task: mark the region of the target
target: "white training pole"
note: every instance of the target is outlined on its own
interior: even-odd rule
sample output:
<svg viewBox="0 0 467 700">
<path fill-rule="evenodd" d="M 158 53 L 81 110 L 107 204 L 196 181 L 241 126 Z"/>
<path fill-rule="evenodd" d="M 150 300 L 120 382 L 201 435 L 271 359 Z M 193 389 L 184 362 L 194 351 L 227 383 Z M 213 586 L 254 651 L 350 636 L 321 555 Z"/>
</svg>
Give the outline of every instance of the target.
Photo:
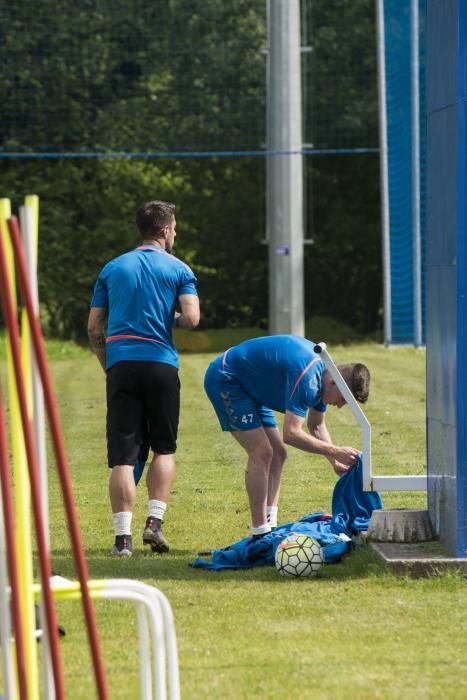
<svg viewBox="0 0 467 700">
<path fill-rule="evenodd" d="M 48 546 L 50 542 L 48 496 L 48 477 L 46 447 L 45 414 L 43 392 L 31 339 L 31 373 L 33 385 L 33 399 L 34 403 L 33 418 L 33 424 L 38 456 L 42 506 L 46 539 Z M 34 213 L 31 206 L 20 206 L 19 211 L 20 224 L 28 271 L 35 314 L 39 314 L 38 280 L 37 275 L 37 248 L 34 231 Z"/>
<path fill-rule="evenodd" d="M 376 476 L 372 475 L 371 444 L 371 428 L 370 424 L 339 371 L 326 349 L 326 343 L 320 343 L 314 347 L 315 352 L 321 355 L 325 366 L 333 378 L 352 412 L 356 417 L 362 432 L 362 478 L 364 491 L 418 491 L 427 489 L 427 475 Z"/>
<path fill-rule="evenodd" d="M 363 489 L 367 491 L 371 490 L 371 474 L 372 470 L 371 463 L 371 428 L 370 424 L 332 359 L 327 350 L 325 343 L 319 343 L 314 348 L 315 352 L 321 355 L 325 366 L 331 375 L 347 404 L 357 420 L 361 428 L 362 438 L 362 463 Z"/>
<path fill-rule="evenodd" d="M 30 338 L 30 369 L 32 381 L 33 403 L 33 428 L 39 468 L 41 501 L 44 524 L 44 529 L 47 546 L 50 547 L 50 538 L 48 492 L 48 476 L 46 446 L 45 413 L 43 392 L 31 336 Z M 35 313 L 39 314 L 38 280 L 37 275 L 37 223 L 35 219 L 35 212 L 31 206 L 24 205 L 19 207 L 19 215 L 21 234 L 25 252 L 27 268 Z M 43 647 L 42 660 L 44 695 L 44 700 L 55 700 L 56 695 L 53 675 L 49 641 L 43 603 L 41 598 L 41 624 L 43 631 Z"/>
<path fill-rule="evenodd" d="M 148 630 L 146 611 L 142 605 L 137 605 L 136 609 L 138 624 L 140 659 L 146 659 L 150 648 L 150 638 Z M 152 700 L 152 678 L 151 663 L 140 662 L 141 700 Z"/>
</svg>

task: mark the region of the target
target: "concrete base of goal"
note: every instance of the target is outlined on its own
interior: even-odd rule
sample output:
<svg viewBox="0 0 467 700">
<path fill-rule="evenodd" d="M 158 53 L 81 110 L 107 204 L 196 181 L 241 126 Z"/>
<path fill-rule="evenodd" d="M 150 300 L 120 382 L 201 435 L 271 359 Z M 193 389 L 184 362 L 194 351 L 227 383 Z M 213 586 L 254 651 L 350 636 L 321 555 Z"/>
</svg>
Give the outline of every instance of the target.
<svg viewBox="0 0 467 700">
<path fill-rule="evenodd" d="M 373 511 L 367 535 L 368 540 L 378 542 L 410 543 L 430 541 L 434 539 L 434 536 L 429 515 L 427 510 L 415 509 L 382 509 Z"/>
</svg>

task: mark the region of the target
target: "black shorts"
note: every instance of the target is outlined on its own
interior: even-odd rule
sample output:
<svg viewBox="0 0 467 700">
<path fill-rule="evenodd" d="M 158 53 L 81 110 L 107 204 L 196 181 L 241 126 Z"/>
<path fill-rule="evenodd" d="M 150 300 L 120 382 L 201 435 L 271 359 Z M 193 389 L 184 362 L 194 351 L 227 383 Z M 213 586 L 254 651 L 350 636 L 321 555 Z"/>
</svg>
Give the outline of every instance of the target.
<svg viewBox="0 0 467 700">
<path fill-rule="evenodd" d="M 170 364 L 145 361 L 121 361 L 113 365 L 107 372 L 107 442 L 109 467 L 127 464 L 134 464 L 141 458 L 141 454 L 148 451 L 148 443 L 155 454 L 171 454 L 175 452 L 178 428 L 180 403 L 180 383 L 177 369 Z"/>
</svg>

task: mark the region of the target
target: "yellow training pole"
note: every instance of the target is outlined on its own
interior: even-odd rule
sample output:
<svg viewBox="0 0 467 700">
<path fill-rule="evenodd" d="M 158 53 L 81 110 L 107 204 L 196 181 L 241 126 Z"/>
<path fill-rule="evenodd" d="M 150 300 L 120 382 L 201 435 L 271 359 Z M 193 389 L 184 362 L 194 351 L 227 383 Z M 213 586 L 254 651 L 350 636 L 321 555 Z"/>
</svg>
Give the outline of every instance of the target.
<svg viewBox="0 0 467 700">
<path fill-rule="evenodd" d="M 31 502 L 29 480 L 24 440 L 21 425 L 21 416 L 8 331 L 6 328 L 6 347 L 9 403 L 10 407 L 12 456 L 15 488 L 15 517 L 16 543 L 18 562 L 18 574 L 20 585 L 19 596 L 24 622 L 25 657 L 28 670 L 28 697 L 32 700 L 39 700 L 39 687 L 37 645 L 34 635 L 35 629 L 35 616 L 33 590 L 32 533 L 31 524 Z M 0 229 L 6 252 L 9 283 L 16 309 L 17 307 L 15 281 L 14 258 L 8 233 L 7 220 L 11 215 L 11 207 L 9 199 L 0 199 Z M 23 370 L 26 370 L 28 405 L 32 408 L 32 393 L 30 375 L 25 362 L 29 353 L 28 348 L 27 355 L 23 355 Z"/>
</svg>

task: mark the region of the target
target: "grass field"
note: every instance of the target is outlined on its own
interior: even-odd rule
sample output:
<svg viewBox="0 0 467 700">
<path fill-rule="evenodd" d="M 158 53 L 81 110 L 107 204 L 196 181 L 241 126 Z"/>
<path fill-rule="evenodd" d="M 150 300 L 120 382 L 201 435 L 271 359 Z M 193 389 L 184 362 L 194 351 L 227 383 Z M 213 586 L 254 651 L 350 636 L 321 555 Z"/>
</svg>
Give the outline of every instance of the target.
<svg viewBox="0 0 467 700">
<path fill-rule="evenodd" d="M 216 573 L 189 568 L 199 549 L 223 547 L 248 534 L 249 514 L 243 483 L 244 457 L 230 436 L 222 433 L 202 389 L 204 372 L 214 354 L 202 352 L 181 355 L 182 407 L 176 481 L 164 528 L 173 548 L 168 556 L 153 556 L 143 550 L 139 537 L 146 515 L 146 490 L 140 486 L 133 522 L 134 556 L 127 560 L 116 560 L 107 556 L 114 538 L 108 501 L 104 427 L 104 377 L 94 357 L 73 345 L 49 344 L 49 356 L 58 398 L 80 523 L 92 578 L 134 577 L 159 587 L 168 597 L 174 612 L 179 649 L 182 696 L 187 699 L 267 699 L 312 698 L 353 700 L 438 698 L 458 700 L 467 696 L 467 673 L 465 650 L 467 627 L 467 581 L 454 573 L 425 580 L 399 579 L 387 573 L 368 548 L 360 547 L 340 564 L 327 566 L 318 580 L 289 580 L 279 577 L 272 567 Z M 423 473 L 426 468 L 425 445 L 425 352 L 409 348 L 386 348 L 373 342 L 329 347 L 335 361 L 365 361 L 372 373 L 372 391 L 365 411 L 373 427 L 373 457 L 376 474 Z M 112 699 L 138 699 L 138 658 L 135 619 L 131 607 L 125 603 L 97 602 L 96 610 Z M 329 510 L 335 478 L 327 460 L 290 449 L 284 473 L 279 518 L 282 523 L 312 511 Z M 69 602 L 58 604 L 58 617 L 68 633 L 61 643 L 69 699 L 90 700 L 96 696 L 80 605 Z M 50 479 L 50 504 L 54 571 L 73 579 L 74 571 L 56 476 L 52 468 Z M 349 410 L 329 408 L 328 423 L 335 443 L 360 445 L 359 431 Z M 385 507 L 425 507 L 425 494 L 382 494 Z"/>
</svg>

